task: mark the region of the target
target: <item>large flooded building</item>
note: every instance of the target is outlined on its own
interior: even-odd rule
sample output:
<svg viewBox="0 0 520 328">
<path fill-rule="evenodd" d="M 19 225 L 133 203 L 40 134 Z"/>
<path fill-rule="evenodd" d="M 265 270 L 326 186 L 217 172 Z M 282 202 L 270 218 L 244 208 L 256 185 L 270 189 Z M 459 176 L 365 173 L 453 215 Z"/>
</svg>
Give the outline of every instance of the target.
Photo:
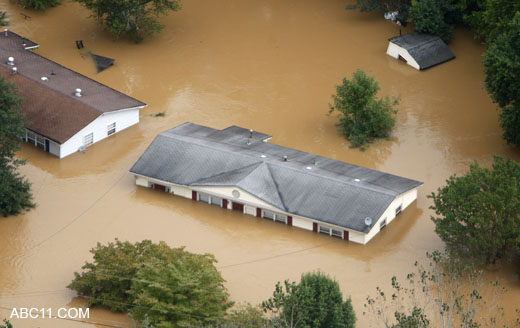
<svg viewBox="0 0 520 328">
<path fill-rule="evenodd" d="M 235 126 L 220 130 L 191 123 L 186 123 L 158 135 L 130 171 L 135 175 L 137 185 L 155 189 L 262 218 L 364 244 L 369 241 L 417 198 L 417 189 L 422 183 L 417 181 L 284 147 L 267 142 L 272 136 Z"/>
<path fill-rule="evenodd" d="M 56 156 L 62 158 L 85 148 L 105 138 L 139 122 L 139 110 L 147 105 L 139 101 L 30 51 L 39 45 L 10 31 L 6 30 L 0 34 L 0 76 L 16 85 L 23 102 L 21 109 L 26 118 L 26 132 L 25 141 L 31 143 Z"/>
</svg>

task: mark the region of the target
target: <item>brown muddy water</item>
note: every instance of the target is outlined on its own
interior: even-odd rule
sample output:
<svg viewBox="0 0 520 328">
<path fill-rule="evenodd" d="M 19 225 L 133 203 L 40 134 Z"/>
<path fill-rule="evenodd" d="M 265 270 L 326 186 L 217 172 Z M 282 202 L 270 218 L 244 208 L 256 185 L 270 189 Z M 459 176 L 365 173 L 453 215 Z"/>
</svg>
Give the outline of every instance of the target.
<svg viewBox="0 0 520 328">
<path fill-rule="evenodd" d="M 185 245 L 189 251 L 214 253 L 233 300 L 256 303 L 269 297 L 277 281 L 287 279 L 298 280 L 303 272 L 321 270 L 338 279 L 344 294 L 351 296 L 358 316 L 358 327 L 368 327 L 371 321 L 362 316 L 364 299 L 379 286 L 388 286 L 392 274 L 401 277 L 412 271 L 414 259 L 424 259 L 425 252 L 444 247 L 433 228 L 427 195 L 443 184 L 446 178 L 453 173 L 463 174 L 474 159 L 488 166 L 494 153 L 520 160 L 520 153 L 503 143 L 495 108 L 483 88 L 482 46 L 473 40 L 470 31 L 456 30 L 451 48 L 458 58 L 422 73 L 385 55 L 387 39 L 400 31 L 377 15 L 367 15 L 343 10 L 345 0 L 227 0 L 215 1 L 185 0 L 181 11 L 161 20 L 167 26 L 162 33 L 136 45 L 127 41 L 113 41 L 80 6 L 67 2 L 44 13 L 23 10 L 3 0 L 0 7 L 10 14 L 12 30 L 40 44 L 39 53 L 149 104 L 141 113 L 141 123 L 70 157 L 60 160 L 26 144 L 18 155 L 30 162 L 21 170 L 32 183 L 37 208 L 23 215 L 0 219 L 0 318 L 9 316 L 9 307 L 59 308 L 84 306 L 84 302 L 65 287 L 90 256 L 89 251 L 98 241 L 104 243 L 117 238 L 133 241 L 145 239 L 163 240 L 172 246 Z M 221 128 L 236 125 L 274 135 L 272 142 L 348 162 L 423 181 L 417 201 L 366 246 L 349 243 L 135 186 L 128 170 L 158 133 L 187 121 Z M 401 101 L 392 139 L 375 142 L 364 152 L 348 148 L 348 143 L 335 129 L 336 118 L 326 116 L 331 95 L 343 76 L 349 76 L 359 67 L 379 80 L 382 95 L 400 95 Z M 489 277 L 501 279 L 508 290 L 501 301 L 509 308 L 520 303 L 520 280 L 513 270 L 498 269 L 487 273 Z M 95 66 L 76 49 L 74 40 L 83 40 L 87 50 L 117 59 L 114 66 L 99 74 L 95 74 Z M 131 327 L 130 320 L 124 315 L 116 315 L 102 309 L 90 309 L 90 320 L 99 326 Z M 12 320 L 16 327 L 85 327 L 89 324 L 53 319 Z M 165 117 L 152 117 L 155 112 L 165 112 Z M 22 12 L 32 17 L 25 20 Z"/>
</svg>

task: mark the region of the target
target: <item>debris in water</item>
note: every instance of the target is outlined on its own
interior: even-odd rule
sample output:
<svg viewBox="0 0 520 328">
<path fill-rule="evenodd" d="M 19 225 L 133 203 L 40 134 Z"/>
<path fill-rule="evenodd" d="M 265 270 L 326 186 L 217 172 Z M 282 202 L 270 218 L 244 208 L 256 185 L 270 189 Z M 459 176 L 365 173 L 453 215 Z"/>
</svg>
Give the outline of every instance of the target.
<svg viewBox="0 0 520 328">
<path fill-rule="evenodd" d="M 110 58 L 94 54 L 95 53 L 89 52 L 93 59 L 96 64 L 97 70 L 98 73 L 104 70 L 110 66 L 114 64 L 115 59 Z"/>
<path fill-rule="evenodd" d="M 75 41 L 77 48 L 77 49 L 81 49 L 84 48 L 84 45 L 82 40 L 77 40 Z"/>
</svg>

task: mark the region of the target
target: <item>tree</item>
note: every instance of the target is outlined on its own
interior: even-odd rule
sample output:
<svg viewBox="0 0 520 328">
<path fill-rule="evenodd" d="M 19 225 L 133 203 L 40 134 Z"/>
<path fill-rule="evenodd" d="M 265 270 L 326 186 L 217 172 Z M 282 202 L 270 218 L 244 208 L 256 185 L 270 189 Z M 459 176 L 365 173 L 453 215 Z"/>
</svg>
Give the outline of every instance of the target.
<svg viewBox="0 0 520 328">
<path fill-rule="evenodd" d="M 93 16 L 117 39 L 124 35 L 130 36 L 136 42 L 140 42 L 143 38 L 143 33 L 150 35 L 161 31 L 164 26 L 158 23 L 155 18 L 159 16 L 168 14 L 168 11 L 180 11 L 181 5 L 179 0 L 127 0 L 123 1 L 117 0 L 72 0 L 80 3 L 85 7 L 93 12 Z"/>
<path fill-rule="evenodd" d="M 7 12 L 5 11 L 0 11 L 0 26 L 8 26 L 9 24 L 7 16 Z"/>
<path fill-rule="evenodd" d="M 510 159 L 505 160 L 498 156 L 495 156 L 492 169 L 481 168 L 476 161 L 470 167 L 470 171 L 463 176 L 458 177 L 452 176 L 446 181 L 447 185 L 438 189 L 437 193 L 433 193 L 427 197 L 433 199 L 434 205 L 430 207 L 440 217 L 431 217 L 436 226 L 435 231 L 446 244 L 447 249 L 460 258 L 468 258 L 478 262 L 494 263 L 498 258 L 514 254 L 520 254 L 520 164 Z"/>
<path fill-rule="evenodd" d="M 13 325 L 8 321 L 10 320 L 4 319 L 3 318 L 3 323 L 6 325 L 1 325 L 0 323 L 0 328 L 13 328 Z"/>
<path fill-rule="evenodd" d="M 11 83 L 6 82 L 4 78 L 0 76 L 0 182 L 0 213 L 4 216 L 14 215 L 34 206 L 30 189 L 30 183 L 18 174 L 15 169 L 26 162 L 15 158 L 15 154 L 20 148 L 20 141 L 25 135 L 25 117 L 19 110 L 22 100 L 19 96 L 16 87 Z"/>
<path fill-rule="evenodd" d="M 268 319 L 264 317 L 264 313 L 262 309 L 258 306 L 254 306 L 250 304 L 245 304 L 231 310 L 224 323 L 221 327 L 238 328 L 249 328 L 251 327 L 260 328 L 275 327 Z"/>
<path fill-rule="evenodd" d="M 498 104 L 501 110 L 500 120 L 503 131 L 503 137 L 509 143 L 520 147 L 520 71 L 520 54 L 518 50 L 520 47 L 520 8 L 509 24 L 509 28 L 497 37 L 494 41 L 490 42 L 487 50 L 484 55 L 484 70 L 486 74 L 485 85 L 487 90 L 494 102 Z"/>
<path fill-rule="evenodd" d="M 134 318 L 141 322 L 146 319 L 151 326 L 159 328 L 164 327 L 192 327 L 196 324 L 201 325 L 215 323 L 223 319 L 227 310 L 234 303 L 227 301 L 229 295 L 223 284 L 224 280 L 214 266 L 215 258 L 209 254 L 202 255 L 185 252 L 181 254 L 174 252 L 149 259 L 138 271 L 132 285 L 130 293 L 134 298 L 134 306 L 129 309 Z"/>
<path fill-rule="evenodd" d="M 60 4 L 62 0 L 13 0 L 16 2 L 21 6 L 24 8 L 29 8 L 39 10 L 45 10 L 45 9 L 50 7 L 54 7 Z"/>
<path fill-rule="evenodd" d="M 377 82 L 374 78 L 365 74 L 362 70 L 358 69 L 353 75 L 352 82 L 343 77 L 343 84 L 336 87 L 337 94 L 332 95 L 333 104 L 329 104 L 329 115 L 335 111 L 339 112 L 339 122 L 338 126 L 346 136 L 351 143 L 352 147 L 357 147 L 371 141 L 375 138 L 387 137 L 395 123 L 394 115 L 396 111 L 393 107 L 399 103 L 397 97 L 392 100 L 388 97 L 381 99 L 376 99 L 376 95 L 380 88 Z"/>
<path fill-rule="evenodd" d="M 356 4 L 352 5 L 346 5 L 345 8 L 347 10 L 358 9 L 362 12 L 367 12 L 378 11 L 383 13 L 392 12 L 397 12 L 397 17 L 396 15 L 395 20 L 399 25 L 406 26 L 409 20 L 409 10 L 411 5 L 410 0 L 356 0 Z"/>
<path fill-rule="evenodd" d="M 485 40 L 487 42 L 491 42 L 499 35 L 508 30 L 509 25 L 516 13 L 520 12 L 520 2 L 508 0 L 491 0 L 473 1 L 467 0 L 465 1 L 458 1 L 460 6 L 464 11 L 464 22 L 473 28 L 476 38 Z"/>
<path fill-rule="evenodd" d="M 276 316 L 274 321 L 276 325 L 283 327 L 314 327 L 333 328 L 338 327 L 353 328 L 355 321 L 355 315 L 350 298 L 344 302 L 338 283 L 322 273 L 321 272 L 303 274 L 299 283 L 284 281 L 285 291 L 280 282 L 277 283 L 272 297 L 266 301 L 262 302 L 262 306 L 266 312 L 270 311 Z"/>
<path fill-rule="evenodd" d="M 448 43 L 450 42 L 454 26 L 446 21 L 448 14 L 454 11 L 449 0 L 412 0 L 412 4 L 410 10 L 410 21 L 414 22 L 416 32 L 425 33 L 435 35 L 441 38 L 444 42 Z"/>
<path fill-rule="evenodd" d="M 190 253 L 181 248 L 171 248 L 163 242 L 155 244 L 148 240 L 135 243 L 116 241 L 107 245 L 98 244 L 91 251 L 94 255 L 94 262 L 83 265 L 84 273 L 74 273 L 75 277 L 67 287 L 74 290 L 88 299 L 88 306 L 103 305 L 117 312 L 130 311 L 136 320 L 145 326 L 152 325 L 156 327 L 182 327 L 224 318 L 225 311 L 233 304 L 227 301 L 228 294 L 223 285 L 224 280 L 214 266 L 215 258 L 209 254 L 201 255 Z"/>
<path fill-rule="evenodd" d="M 486 74 L 485 85 L 493 100 L 501 107 L 505 107 L 515 102 L 520 102 L 520 54 L 517 49 L 520 49 L 520 12 L 519 10 L 510 22 L 509 27 L 506 31 L 497 37 L 495 41 L 491 42 L 484 56 L 484 71 Z"/>
<path fill-rule="evenodd" d="M 429 262 L 426 268 L 415 261 L 416 272 L 408 274 L 402 285 L 395 276 L 391 278 L 392 293 L 385 293 L 380 287 L 376 288 L 377 292 L 375 297 L 368 296 L 364 305 L 367 310 L 382 327 L 389 328 L 428 328 L 432 327 L 451 328 L 475 328 L 485 326 L 497 327 L 502 326 L 499 321 L 504 319 L 504 310 L 498 302 L 505 289 L 497 282 L 491 282 L 486 297 L 480 294 L 479 289 L 483 287 L 482 281 L 483 272 L 455 257 L 451 257 L 449 253 L 436 252 L 426 254 Z M 513 324 L 520 324 L 517 319 Z"/>
</svg>

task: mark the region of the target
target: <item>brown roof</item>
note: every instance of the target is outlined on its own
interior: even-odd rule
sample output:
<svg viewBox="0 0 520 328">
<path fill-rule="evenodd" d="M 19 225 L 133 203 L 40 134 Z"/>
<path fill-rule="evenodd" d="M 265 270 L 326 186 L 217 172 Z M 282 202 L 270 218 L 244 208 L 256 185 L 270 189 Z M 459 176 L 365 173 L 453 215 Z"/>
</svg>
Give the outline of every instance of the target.
<svg viewBox="0 0 520 328">
<path fill-rule="evenodd" d="M 103 113 L 124 109 L 147 106 L 146 104 L 69 69 L 30 51 L 25 48 L 37 46 L 34 42 L 23 38 L 10 31 L 6 35 L 0 32 L 0 75 L 17 85 L 24 102 L 21 109 L 26 116 L 28 123 L 26 127 L 59 143 L 63 143 Z M 14 57 L 14 65 L 17 69 L 17 74 L 11 74 L 12 66 L 7 64 L 7 57 Z M 82 97 L 76 97 L 73 93 L 76 88 L 81 88 Z M 47 77 L 46 81 L 42 81 L 41 77 Z"/>
</svg>

